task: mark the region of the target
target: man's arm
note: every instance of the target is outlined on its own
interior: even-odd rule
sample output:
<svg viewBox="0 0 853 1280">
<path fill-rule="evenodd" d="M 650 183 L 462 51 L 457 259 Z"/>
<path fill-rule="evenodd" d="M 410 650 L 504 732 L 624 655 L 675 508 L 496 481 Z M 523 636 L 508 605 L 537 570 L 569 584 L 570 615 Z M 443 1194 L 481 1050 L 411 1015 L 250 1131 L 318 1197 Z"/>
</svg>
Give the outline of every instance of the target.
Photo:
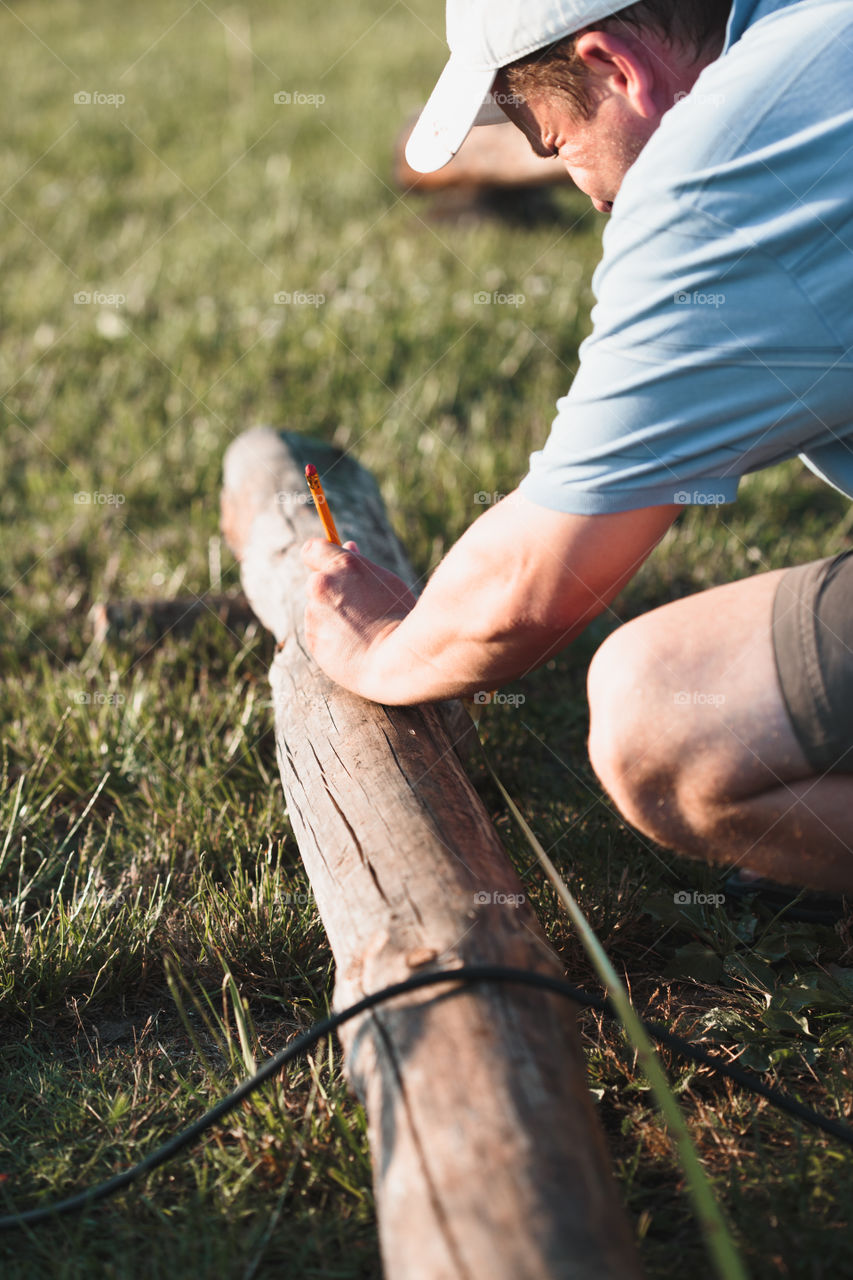
<svg viewBox="0 0 853 1280">
<path fill-rule="evenodd" d="M 398 578 L 355 552 L 312 539 L 302 552 L 310 570 L 305 637 L 320 666 L 337 682 L 371 700 L 391 705 L 435 700 L 498 687 L 536 667 L 568 644 L 614 597 L 635 573 L 682 508 L 674 504 L 604 515 L 562 514 L 534 504 L 515 491 L 475 521 L 440 563 L 417 602 Z"/>
</svg>

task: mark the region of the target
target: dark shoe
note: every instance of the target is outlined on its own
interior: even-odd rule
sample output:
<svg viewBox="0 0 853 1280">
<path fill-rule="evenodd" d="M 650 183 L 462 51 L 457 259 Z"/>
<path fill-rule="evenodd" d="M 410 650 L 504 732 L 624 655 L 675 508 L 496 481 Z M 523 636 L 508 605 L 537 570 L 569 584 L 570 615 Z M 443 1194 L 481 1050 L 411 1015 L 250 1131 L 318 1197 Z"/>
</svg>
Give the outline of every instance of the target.
<svg viewBox="0 0 853 1280">
<path fill-rule="evenodd" d="M 755 898 L 771 910 L 793 921 L 831 925 L 844 918 L 849 909 L 844 895 L 825 892 L 820 892 L 783 885 L 768 879 L 737 870 L 728 876 L 723 885 L 726 895 L 738 899 Z"/>
</svg>

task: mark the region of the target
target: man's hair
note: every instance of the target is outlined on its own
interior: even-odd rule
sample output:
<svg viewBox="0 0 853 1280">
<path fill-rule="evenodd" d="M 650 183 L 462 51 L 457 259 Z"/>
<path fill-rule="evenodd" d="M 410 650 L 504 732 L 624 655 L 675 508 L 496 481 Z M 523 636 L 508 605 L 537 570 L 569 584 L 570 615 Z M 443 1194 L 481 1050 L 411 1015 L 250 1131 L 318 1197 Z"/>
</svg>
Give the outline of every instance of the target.
<svg viewBox="0 0 853 1280">
<path fill-rule="evenodd" d="M 566 99 L 575 115 L 589 120 L 595 112 L 595 103 L 590 87 L 588 68 L 576 52 L 577 39 L 588 30 L 602 30 L 617 34 L 627 27 L 638 33 L 651 30 L 671 43 L 691 52 L 695 59 L 712 49 L 721 49 L 733 0 L 639 0 L 614 14 L 527 55 L 502 69 L 508 91 L 524 100 L 536 97 L 556 97 Z"/>
</svg>

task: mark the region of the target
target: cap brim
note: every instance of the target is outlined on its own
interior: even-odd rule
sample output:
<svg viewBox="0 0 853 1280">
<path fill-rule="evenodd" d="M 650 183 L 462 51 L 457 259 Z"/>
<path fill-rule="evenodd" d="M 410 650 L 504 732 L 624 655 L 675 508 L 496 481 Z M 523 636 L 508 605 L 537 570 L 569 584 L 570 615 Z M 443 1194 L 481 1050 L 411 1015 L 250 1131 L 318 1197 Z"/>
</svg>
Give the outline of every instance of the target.
<svg viewBox="0 0 853 1280">
<path fill-rule="evenodd" d="M 461 66 L 451 57 L 438 81 L 407 142 L 405 150 L 406 161 L 413 170 L 422 173 L 429 173 L 440 169 L 450 161 L 475 123 L 497 122 L 499 108 L 492 105 L 484 112 L 496 72 L 491 69 L 475 70 Z M 489 118 L 478 119 L 481 114 Z"/>
</svg>

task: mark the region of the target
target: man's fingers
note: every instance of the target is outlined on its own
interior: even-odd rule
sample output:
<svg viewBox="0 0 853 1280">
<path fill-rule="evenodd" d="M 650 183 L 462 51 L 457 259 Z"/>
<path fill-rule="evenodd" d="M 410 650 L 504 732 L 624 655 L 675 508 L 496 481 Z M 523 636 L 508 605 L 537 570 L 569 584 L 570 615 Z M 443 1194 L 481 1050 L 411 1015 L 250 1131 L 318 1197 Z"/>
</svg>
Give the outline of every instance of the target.
<svg viewBox="0 0 853 1280">
<path fill-rule="evenodd" d="M 308 568 L 318 571 L 329 569 L 344 552 L 344 548 L 320 538 L 309 539 L 303 546 L 301 553 L 304 562 Z M 347 544 L 347 548 L 354 549 L 354 544 Z"/>
</svg>

